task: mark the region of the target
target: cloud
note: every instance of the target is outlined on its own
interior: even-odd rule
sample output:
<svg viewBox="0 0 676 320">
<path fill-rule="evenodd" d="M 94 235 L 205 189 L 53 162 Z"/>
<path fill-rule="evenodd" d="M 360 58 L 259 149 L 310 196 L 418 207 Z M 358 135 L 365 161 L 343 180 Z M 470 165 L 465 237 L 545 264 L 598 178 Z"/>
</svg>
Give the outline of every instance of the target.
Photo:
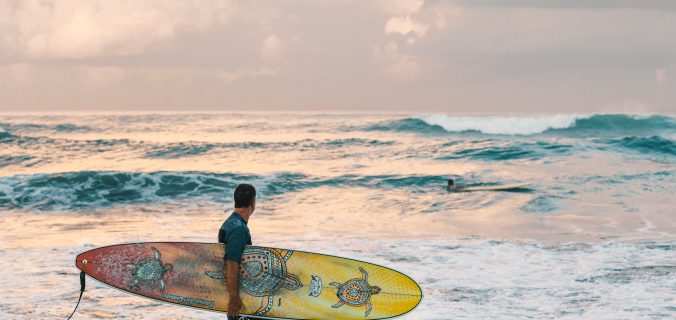
<svg viewBox="0 0 676 320">
<path fill-rule="evenodd" d="M 66 0 L 28 0 L 9 3 L 5 2 L 2 6 L 6 20 L 3 26 L 3 35 L 0 49 L 14 56 L 36 59 L 44 58 L 57 59 L 72 59 L 105 55 L 120 55 L 138 53 L 152 44 L 173 38 L 180 34 L 203 30 L 227 23 L 231 13 L 230 2 L 226 0 L 173 1 L 169 0 L 145 1 L 121 0 L 92 0 L 88 1 Z"/>
<path fill-rule="evenodd" d="M 658 92 L 662 110 L 672 110 L 676 97 L 669 77 L 673 72 L 676 42 L 664 40 L 674 37 L 676 11 L 656 9 L 676 6 L 676 2 L 609 0 L 586 1 L 414 0 L 328 0 L 274 1 L 162 0 L 140 1 L 118 0 L 0 0 L 0 110 L 20 109 L 24 106 L 91 109 L 105 108 L 190 108 L 196 105 L 229 108 L 248 106 L 262 109 L 305 108 L 398 108 L 405 111 L 414 106 L 446 111 L 535 111 L 539 110 L 582 111 L 631 99 L 648 100 Z"/>
<path fill-rule="evenodd" d="M 442 30 L 448 27 L 447 17 L 454 16 L 460 16 L 462 13 L 460 9 L 444 2 L 431 5 L 425 5 L 424 1 L 400 1 L 398 2 L 393 2 L 390 12 L 397 12 L 404 15 L 393 16 L 389 18 L 385 24 L 384 33 L 388 36 L 404 36 L 406 44 L 413 45 L 427 34 L 429 30 L 434 29 Z M 420 76 L 422 71 L 418 58 L 410 54 L 403 54 L 394 39 L 390 41 L 384 48 L 376 48 L 374 51 L 374 58 L 384 67 L 384 71 L 388 74 L 399 80 L 411 80 Z"/>
<path fill-rule="evenodd" d="M 377 7 L 382 11 L 389 14 L 396 15 L 405 15 L 417 12 L 424 4 L 424 0 L 380 0 L 375 2 Z"/>
<path fill-rule="evenodd" d="M 377 63 L 381 65 L 387 74 L 398 80 L 407 81 L 417 78 L 421 73 L 420 63 L 416 57 L 400 52 L 399 48 L 396 42 L 390 42 L 382 49 L 376 46 L 374 49 L 374 57 Z"/>
<path fill-rule="evenodd" d="M 260 55 L 263 61 L 268 62 L 276 62 L 280 60 L 285 50 L 285 45 L 280 37 L 276 34 L 270 34 L 264 40 L 260 51 Z"/>
<path fill-rule="evenodd" d="M 431 28 L 444 29 L 448 26 L 447 17 L 456 16 L 460 16 L 462 13 L 461 9 L 444 2 L 431 5 L 424 5 L 424 1 L 409 1 L 407 5 L 401 5 L 395 10 L 389 10 L 402 13 L 392 17 L 385 23 L 385 35 L 397 34 L 405 36 L 412 34 L 408 41 L 411 45 L 416 40 L 422 38 Z"/>
<path fill-rule="evenodd" d="M 400 34 L 405 36 L 412 32 L 417 38 L 423 37 L 429 28 L 429 26 L 411 20 L 410 15 L 405 17 L 393 17 L 386 22 L 385 29 L 385 34 Z"/>
</svg>

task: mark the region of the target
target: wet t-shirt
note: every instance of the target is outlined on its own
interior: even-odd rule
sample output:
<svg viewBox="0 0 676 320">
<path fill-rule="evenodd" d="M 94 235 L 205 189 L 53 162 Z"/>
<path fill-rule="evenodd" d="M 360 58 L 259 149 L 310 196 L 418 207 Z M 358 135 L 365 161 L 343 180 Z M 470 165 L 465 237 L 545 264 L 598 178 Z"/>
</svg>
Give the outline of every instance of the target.
<svg viewBox="0 0 676 320">
<path fill-rule="evenodd" d="M 250 232 L 246 223 L 240 215 L 235 212 L 233 212 L 228 219 L 225 220 L 219 231 L 218 242 L 225 244 L 225 254 L 224 259 L 234 261 L 239 263 L 241 259 L 245 246 L 252 244 Z"/>
</svg>

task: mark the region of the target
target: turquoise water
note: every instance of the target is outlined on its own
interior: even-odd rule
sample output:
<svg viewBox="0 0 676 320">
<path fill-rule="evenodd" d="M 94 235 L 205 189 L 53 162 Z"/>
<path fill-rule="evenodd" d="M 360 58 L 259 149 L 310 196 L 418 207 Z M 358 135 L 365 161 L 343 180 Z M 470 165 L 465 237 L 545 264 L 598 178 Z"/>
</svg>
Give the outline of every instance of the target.
<svg viewBox="0 0 676 320">
<path fill-rule="evenodd" d="M 214 241 L 218 227 L 231 205 L 231 193 L 238 183 L 253 183 L 259 191 L 259 205 L 250 226 L 256 244 L 322 252 L 384 264 L 413 276 L 422 286 L 426 299 L 407 319 L 564 318 L 620 318 L 643 319 L 668 318 L 676 316 L 676 218 L 673 201 L 676 190 L 676 118 L 668 115 L 499 115 L 255 114 L 109 114 L 87 115 L 0 115 L 0 218 L 5 227 L 0 233 L 1 268 L 11 271 L 0 276 L 0 319 L 66 317 L 78 296 L 77 272 L 71 262 L 77 253 L 93 247 L 132 241 Z M 175 319 L 220 317 L 216 314 L 172 307 L 126 295 L 99 285 L 92 285 L 81 306 L 81 317 Z M 465 185 L 529 184 L 527 189 L 516 192 L 451 193 L 444 188 L 449 177 Z M 39 289 L 24 288 L 26 280 L 39 284 Z M 38 302 L 46 306 L 37 310 L 32 306 Z"/>
</svg>

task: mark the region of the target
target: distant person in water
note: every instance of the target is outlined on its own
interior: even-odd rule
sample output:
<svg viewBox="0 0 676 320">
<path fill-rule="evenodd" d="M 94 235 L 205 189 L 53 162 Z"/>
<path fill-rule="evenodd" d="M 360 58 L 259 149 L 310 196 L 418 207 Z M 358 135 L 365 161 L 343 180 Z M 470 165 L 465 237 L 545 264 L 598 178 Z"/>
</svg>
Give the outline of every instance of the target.
<svg viewBox="0 0 676 320">
<path fill-rule="evenodd" d="M 457 186 L 454 180 L 452 179 L 448 179 L 448 183 L 447 188 L 449 191 L 457 191 L 463 189 L 463 187 Z"/>
<path fill-rule="evenodd" d="M 239 295 L 239 267 L 245 246 L 252 244 L 250 232 L 247 224 L 256 207 L 256 190 L 252 185 L 246 184 L 239 184 L 236 188 L 234 194 L 234 210 L 230 216 L 226 219 L 220 228 L 218 236 L 218 241 L 225 244 L 225 271 L 226 283 L 229 295 L 228 312 L 227 311 L 228 319 L 238 319 L 240 311 L 244 310 L 244 306 Z"/>
</svg>

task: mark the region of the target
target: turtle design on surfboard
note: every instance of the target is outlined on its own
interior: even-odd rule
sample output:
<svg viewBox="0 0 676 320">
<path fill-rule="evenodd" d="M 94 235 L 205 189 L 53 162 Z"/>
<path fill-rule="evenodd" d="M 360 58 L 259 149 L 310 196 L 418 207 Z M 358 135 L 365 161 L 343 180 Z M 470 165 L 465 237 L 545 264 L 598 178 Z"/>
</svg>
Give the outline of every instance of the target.
<svg viewBox="0 0 676 320">
<path fill-rule="evenodd" d="M 260 308 L 253 315 L 263 315 L 272 309 L 274 302 L 274 297 L 280 289 L 296 290 L 304 286 L 299 277 L 288 272 L 286 263 L 291 256 L 293 251 L 287 249 L 284 255 L 277 250 L 266 248 L 249 246 L 245 249 L 240 264 L 240 289 L 246 293 L 256 297 L 263 297 Z M 225 279 L 224 271 L 206 271 L 205 274 L 214 279 Z"/>
<path fill-rule="evenodd" d="M 370 301 L 371 296 L 380 293 L 381 288 L 377 286 L 371 286 L 368 282 L 368 274 L 361 266 L 359 269 L 362 274 L 362 278 L 356 278 L 346 281 L 345 283 L 331 282 L 330 286 L 338 288 L 337 295 L 340 301 L 331 307 L 338 308 L 345 304 L 356 307 L 362 306 L 366 306 L 365 317 L 367 317 L 372 310 L 372 305 Z"/>
<path fill-rule="evenodd" d="M 161 260 L 161 252 L 154 247 L 151 247 L 153 254 L 152 256 L 139 261 L 133 264 L 127 264 L 127 268 L 132 271 L 132 278 L 129 285 L 131 290 L 139 290 L 139 283 L 144 283 L 154 285 L 159 284 L 161 291 L 164 291 L 165 287 L 164 276 L 167 272 L 173 269 L 172 264 L 163 264 Z"/>
</svg>

